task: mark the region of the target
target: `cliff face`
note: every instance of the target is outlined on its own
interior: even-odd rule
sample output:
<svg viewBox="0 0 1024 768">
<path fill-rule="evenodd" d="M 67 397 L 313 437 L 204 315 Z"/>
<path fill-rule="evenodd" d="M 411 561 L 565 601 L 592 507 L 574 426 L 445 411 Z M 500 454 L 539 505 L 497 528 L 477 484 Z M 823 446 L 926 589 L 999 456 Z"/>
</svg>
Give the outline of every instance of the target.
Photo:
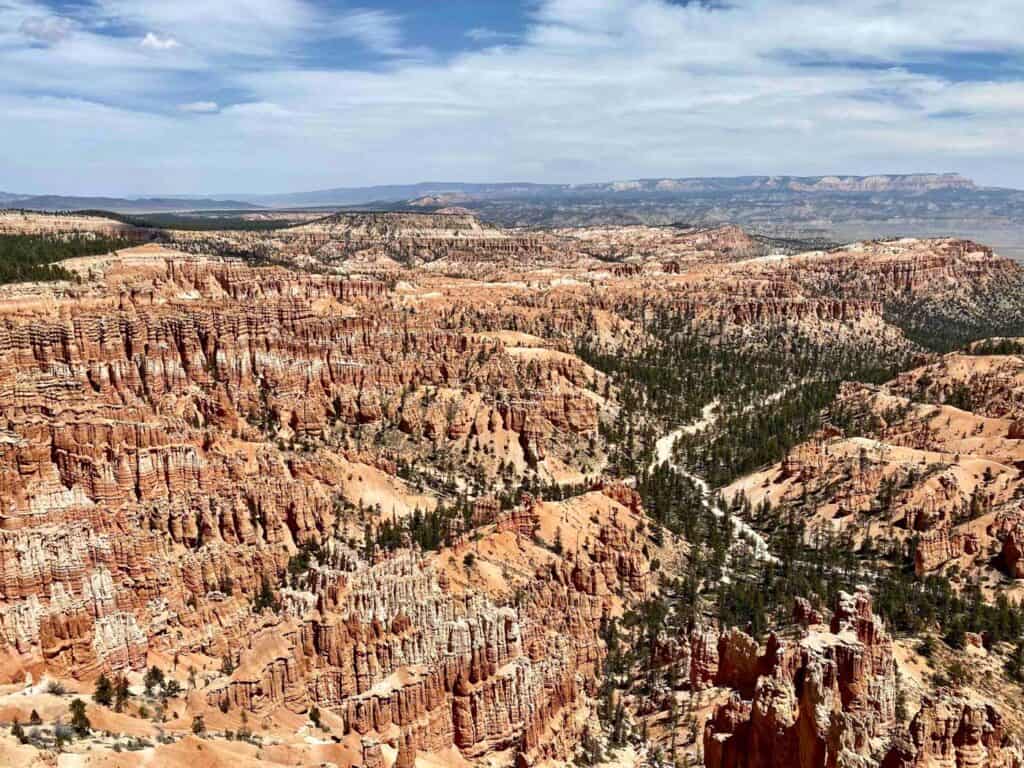
<svg viewBox="0 0 1024 768">
<path fill-rule="evenodd" d="M 880 301 L 857 300 L 751 297 L 746 299 L 732 298 L 724 301 L 719 299 L 689 299 L 676 305 L 681 315 L 697 323 L 714 322 L 737 326 L 766 326 L 776 324 L 786 324 L 814 326 L 825 323 L 854 324 L 864 321 L 876 321 L 881 318 L 882 306 Z"/>
<path fill-rule="evenodd" d="M 1000 715 L 992 705 L 967 701 L 949 692 L 943 692 L 936 696 L 927 698 L 911 723 L 909 737 L 902 739 L 892 747 L 882 762 L 883 768 L 907 768 L 932 765 L 946 765 L 958 768 L 1001 768 L 1021 765 L 1024 758 L 1018 746 L 1010 744 Z"/>
<path fill-rule="evenodd" d="M 321 566 L 313 573 L 309 592 L 284 592 L 286 622 L 275 621 L 248 639 L 232 677 L 208 691 L 209 702 L 223 709 L 239 707 L 258 713 L 281 705 L 300 713 L 312 705 L 338 714 L 344 733 L 385 742 L 409 766 L 419 752 L 435 752 L 454 746 L 470 759 L 512 748 L 521 765 L 567 754 L 578 740 L 575 712 L 586 706 L 585 691 L 593 691 L 605 651 L 598 635 L 603 622 L 624 603 L 635 603 L 652 593 L 653 579 L 647 560 L 639 555 L 636 514 L 605 496 L 600 508 L 611 510 L 620 527 L 600 522 L 576 533 L 589 539 L 587 546 L 558 559 L 534 543 L 544 513 L 531 499 L 500 523 L 473 546 L 456 547 L 456 564 L 464 551 L 479 551 L 486 568 L 505 567 L 506 551 L 525 563 L 535 563 L 533 574 L 516 571 L 517 606 L 499 606 L 484 587 L 460 593 L 449 584 L 452 577 L 464 578 L 445 557 L 404 554 L 350 571 Z"/>
<path fill-rule="evenodd" d="M 937 241 L 919 240 L 904 240 L 861 243 L 838 249 L 812 258 L 800 256 L 793 259 L 785 270 L 790 277 L 807 288 L 826 291 L 846 297 L 935 295 L 971 289 L 977 285 L 1008 278 L 1018 279 L 1020 271 L 1012 261 L 995 256 L 990 248 L 966 240 L 946 239 Z"/>
<path fill-rule="evenodd" d="M 863 764 L 876 759 L 894 723 L 896 691 L 896 668 L 891 640 L 871 610 L 871 600 L 866 591 L 841 597 L 828 630 L 811 628 L 796 642 L 786 642 L 773 636 L 745 682 L 753 698 L 745 698 L 742 690 L 735 691 L 727 703 L 717 708 L 704 730 L 706 765 L 714 767 L 799 765 L 803 768 Z"/>
<path fill-rule="evenodd" d="M 167 231 L 161 234 L 162 239 L 180 249 L 196 253 L 216 253 L 220 255 L 276 259 L 302 265 L 361 265 L 392 266 L 396 264 L 417 265 L 443 261 L 447 266 L 480 263 L 492 263 L 519 258 L 534 261 L 545 255 L 551 256 L 549 239 L 534 235 L 512 234 L 481 222 L 470 214 L 354 213 L 339 213 L 294 226 L 268 232 L 224 231 Z"/>
<path fill-rule="evenodd" d="M 728 225 L 703 229 L 676 226 L 658 227 L 643 226 L 587 227 L 551 230 L 551 235 L 564 241 L 564 247 L 591 258 L 599 259 L 606 263 L 613 260 L 627 263 L 635 267 L 635 274 L 660 271 L 676 272 L 685 265 L 710 259 L 726 261 L 763 255 L 766 249 L 738 227 Z"/>
<path fill-rule="evenodd" d="M 276 583 L 297 544 L 322 541 L 335 521 L 339 501 L 361 502 L 371 481 L 377 499 L 392 493 L 402 504 L 432 504 L 396 478 L 394 461 L 345 448 L 346 431 L 371 428 L 461 448 L 499 434 L 527 462 L 540 462 L 564 436 L 594 433 L 599 400 L 586 392 L 601 377 L 567 355 L 520 356 L 476 329 L 440 328 L 431 313 L 413 314 L 390 302 L 390 288 L 382 282 L 305 275 L 278 268 L 257 269 L 224 262 L 164 258 L 158 253 L 147 260 L 102 265 L 103 296 L 116 296 L 116 306 L 75 297 L 26 312 L 19 302 L 0 321 L 0 632 L 30 666 L 42 662 L 78 675 L 143 664 L 147 643 L 173 644 L 160 628 L 167 622 L 198 625 L 216 611 L 229 626 L 223 638 L 187 641 L 214 653 L 231 643 L 235 618 L 266 576 Z M 308 449 L 322 446 L 307 457 L 286 448 Z"/>
<path fill-rule="evenodd" d="M 108 237 L 124 237 L 132 239 L 144 240 L 148 233 L 118 220 L 94 216 L 74 214 L 49 214 L 16 210 L 0 210 L 0 235 L 94 235 Z"/>
<path fill-rule="evenodd" d="M 612 619 L 634 634 L 652 600 L 677 591 L 688 545 L 644 518 L 644 502 L 630 478 L 607 478 L 609 429 L 637 394 L 629 377 L 602 375 L 574 353 L 581 346 L 620 351 L 651 340 L 651 323 L 669 318 L 716 344 L 752 344 L 790 330 L 819 347 L 887 345 L 902 354 L 913 346 L 886 318 L 893 295 L 935 293 L 950 280 L 998 281 L 1005 265 L 971 245 L 940 241 L 925 259 L 918 243 L 870 244 L 845 252 L 776 258 L 737 229 L 506 233 L 454 212 L 438 216 L 344 215 L 268 233 L 171 233 L 189 251 L 219 248 L 340 273 L 326 274 L 189 255 L 153 246 L 72 261 L 82 281 L 0 291 L 0 653 L 4 683 L 46 674 L 90 683 L 101 672 L 128 673 L 135 684 L 147 665 L 197 665 L 202 679 L 172 706 L 170 729 L 188 732 L 194 715 L 207 716 L 221 733 L 236 732 L 249 716 L 287 741 L 295 762 L 411 768 L 418 758 L 528 765 L 571 759 L 593 735 Z M 931 731 L 950 732 L 953 748 L 1003 750 L 997 713 L 925 706 L 919 728 L 893 749 L 896 655 L 864 592 L 841 599 L 827 628 L 809 601 L 799 606 L 800 636 L 774 635 L 765 646 L 739 629 L 719 629 L 710 608 L 701 608 L 676 636 L 647 638 L 650 659 L 673 668 L 672 683 L 623 700 L 623 709 L 672 708 L 677 695 L 720 704 L 699 734 L 709 766 L 861 765 L 953 754 Z M 861 436 L 830 429 L 735 489 L 779 503 L 817 493 L 814 513 L 838 526 L 871 518 L 865 530 L 914 541 L 921 574 L 955 563 L 996 563 L 1010 575 L 1020 572 L 1020 522 L 1010 509 L 1019 485 L 1016 373 L 1009 362 L 956 382 L 1000 381 L 985 389 L 989 412 L 964 415 L 944 403 L 914 403 L 919 391 L 960 392 L 951 372 L 968 366 L 948 358 L 948 387 L 935 374 L 903 377 L 882 389 L 845 384 L 839 403 L 878 431 Z M 882 488 L 891 489 L 891 506 L 881 515 L 877 503 Z M 847 281 L 849 258 L 869 278 Z M 637 250 L 621 260 L 614 251 L 631 241 Z M 315 706 L 331 733 L 312 721 Z"/>
<path fill-rule="evenodd" d="M 1007 735 L 1001 714 L 990 704 L 969 701 L 944 688 L 924 697 L 908 727 L 901 727 L 896 720 L 897 668 L 894 643 L 872 611 L 870 595 L 865 590 L 841 596 L 827 628 L 799 602 L 796 610 L 805 627 L 797 641 L 782 640 L 772 634 L 762 655 L 756 656 L 757 648 L 740 652 L 741 658 L 757 659 L 750 672 L 725 683 L 734 688 L 728 701 L 716 707 L 703 730 L 706 766 L 800 766 L 806 768 L 879 765 L 889 768 L 948 765 L 957 768 L 991 768 L 1020 765 L 1024 757 L 1017 742 Z M 750 645 L 749 639 L 735 634 L 722 640 L 728 654 Z"/>
<path fill-rule="evenodd" d="M 608 523 L 576 534 L 588 547 L 558 558 L 532 539 L 541 522 L 531 503 L 506 514 L 494 502 L 482 524 L 492 524 L 494 545 L 519 552 L 516 606 L 508 588 L 489 595 L 486 584 L 448 587 L 466 569 L 409 550 L 369 560 L 345 545 L 403 505 L 405 512 L 437 504 L 433 491 L 397 478 L 401 445 L 470 452 L 486 448 L 491 463 L 540 467 L 596 431 L 604 378 L 578 359 L 537 339 L 529 345 L 483 322 L 458 326 L 432 307 L 408 308 L 386 282 L 321 276 L 143 251 L 135 260 L 99 259 L 80 265 L 90 281 L 53 302 L 11 302 L 0 320 L 0 642 L 12 666 L 3 675 L 17 682 L 26 672 L 89 679 L 101 673 L 140 671 L 154 655 L 233 657 L 237 670 L 203 693 L 209 710 L 306 713 L 313 705 L 337 718 L 343 736 L 359 738 L 367 762 L 383 751 L 410 767 L 419 753 L 456 749 L 470 759 L 509 749 L 524 763 L 572 754 L 604 652 L 598 635 L 603 619 L 651 592 L 651 573 L 635 532 L 639 503 L 621 488 L 599 497 L 631 522 L 627 533 Z M 327 552 L 297 583 L 289 567 L 301 546 Z M 359 445 L 359 434 L 390 435 L 391 451 Z M 258 613 L 254 601 L 269 586 L 281 611 Z"/>
</svg>

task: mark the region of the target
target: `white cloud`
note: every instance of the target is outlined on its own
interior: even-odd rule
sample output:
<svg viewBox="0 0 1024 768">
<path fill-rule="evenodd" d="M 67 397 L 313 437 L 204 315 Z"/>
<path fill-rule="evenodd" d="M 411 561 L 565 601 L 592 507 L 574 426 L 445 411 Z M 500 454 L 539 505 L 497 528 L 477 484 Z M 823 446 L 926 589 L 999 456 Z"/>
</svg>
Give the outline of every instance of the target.
<svg viewBox="0 0 1024 768">
<path fill-rule="evenodd" d="M 782 0 L 747 0 L 716 9 L 664 0 L 539 0 L 515 46 L 485 44 L 499 39 L 483 28 L 465 32 L 469 40 L 486 43 L 456 56 L 409 60 L 402 18 L 368 7 L 331 12 L 304 0 L 96 0 L 96 19 L 82 19 L 62 44 L 43 49 L 17 32 L 27 18 L 46 17 L 46 10 L 28 0 L 9 0 L 0 6 L 0 132 L 29 156 L 4 185 L 37 178 L 32 157 L 50 159 L 55 138 L 65 147 L 89 146 L 89 165 L 74 150 L 60 155 L 67 165 L 49 184 L 50 191 L 124 191 L 95 189 L 99 177 L 115 186 L 156 177 L 160 183 L 138 192 L 261 191 L 438 178 L 582 181 L 629 177 L 771 173 L 856 173 L 984 169 L 983 183 L 1019 184 L 1024 175 L 1024 76 L 1010 78 L 1024 60 L 1024 9 L 1018 0 L 976 0 L 953 15 L 931 0 L 863 0 L 843 4 Z M 1002 69 L 1003 82 L 958 82 L 943 75 L 958 55 L 1005 55 L 1017 64 Z M 316 67 L 313 53 L 336 44 L 348 59 L 373 52 L 374 69 Z M 47 142 L 24 116 L 32 104 L 44 101 L 57 122 Z M 180 43 L 173 56 L 156 56 L 138 46 L 143 34 Z M 103 125 L 129 124 L 127 133 L 100 129 L 87 102 L 121 105 L 101 111 Z M 136 30 L 132 39 L 100 35 L 103 21 Z M 52 104 L 45 92 L 71 93 L 76 98 Z M 231 107 L 214 104 L 222 92 L 232 93 Z M 186 112 L 208 112 L 203 120 L 188 119 Z M 914 66 L 923 61 L 944 65 L 927 69 Z"/>
<path fill-rule="evenodd" d="M 203 51 L 208 57 L 266 57 L 270 59 L 302 46 L 311 40 L 332 33 L 336 23 L 336 16 L 325 12 L 305 0 L 181 0 L 96 0 L 97 16 L 106 21 L 147 30 L 173 30 L 174 38 L 189 48 Z"/>
<path fill-rule="evenodd" d="M 148 32 L 140 42 L 141 47 L 153 50 L 163 51 L 179 48 L 182 44 L 172 37 L 162 37 L 152 32 Z"/>
<path fill-rule="evenodd" d="M 0 96 L 60 94 L 82 100 L 140 107 L 191 100 L 195 84 L 182 82 L 181 73 L 197 71 L 206 65 L 196 52 L 181 48 L 172 56 L 155 56 L 138 44 L 144 35 L 110 35 L 100 21 L 87 16 L 79 16 L 67 22 L 39 24 L 38 19 L 48 19 L 44 7 L 30 0 L 0 0 Z M 43 35 L 56 42 L 40 45 Z M 173 94 L 168 91 L 179 86 L 185 93 Z M 0 134 L 4 128 L 3 116 L 0 112 Z"/>
<path fill-rule="evenodd" d="M 195 101 L 178 105 L 178 110 L 185 112 L 205 114 L 215 113 L 219 111 L 219 106 L 217 102 L 213 101 Z"/>
</svg>

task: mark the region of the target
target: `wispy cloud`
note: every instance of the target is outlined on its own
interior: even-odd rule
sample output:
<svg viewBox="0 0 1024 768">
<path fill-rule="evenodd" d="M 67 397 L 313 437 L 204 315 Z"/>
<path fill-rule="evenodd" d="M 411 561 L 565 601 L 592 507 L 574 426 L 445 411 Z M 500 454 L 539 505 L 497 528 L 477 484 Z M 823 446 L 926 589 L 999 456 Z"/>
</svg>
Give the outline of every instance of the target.
<svg viewBox="0 0 1024 768">
<path fill-rule="evenodd" d="M 465 37 L 475 42 L 484 43 L 493 43 L 501 41 L 513 40 L 517 38 L 516 34 L 500 31 L 485 27 L 476 27 L 468 29 L 465 33 Z"/>
<path fill-rule="evenodd" d="M 384 53 L 395 53 L 401 51 L 401 40 L 400 19 L 397 15 L 378 10 L 358 9 L 347 13 L 337 20 L 335 28 L 339 36 L 352 39 L 372 50 Z"/>
<path fill-rule="evenodd" d="M 208 114 L 219 112 L 219 106 L 217 102 L 213 101 L 195 101 L 182 104 L 177 108 L 181 111 L 191 113 Z"/>
<path fill-rule="evenodd" d="M 930 168 L 986 171 L 984 182 L 1018 185 L 1024 176 L 1024 91 L 1024 9 L 1018 0 L 975 0 L 953 14 L 937 12 L 934 0 L 866 0 L 846 4 L 782 0 L 718 3 L 653 0 L 536 0 L 516 36 L 475 23 L 454 32 L 462 50 L 442 56 L 411 55 L 424 40 L 408 19 L 371 0 L 339 9 L 306 0 L 98 0 L 77 7 L 68 28 L 40 21 L 58 17 L 39 0 L 0 0 L 0 132 L 29 158 L 10 169 L 4 187 L 37 179 L 43 166 L 63 163 L 48 186 L 66 191 L 96 191 L 97 177 L 140 187 L 105 191 L 174 192 L 246 187 L 265 190 L 398 181 L 429 177 L 480 179 L 519 178 L 572 181 L 661 175 L 913 171 Z M 964 61 L 998 61 L 998 83 L 976 66 L 969 80 L 956 74 Z M 47 114 L 46 130 L 28 114 Z M 75 147 L 90 145 L 88 164 Z M 98 177 L 97 162 L 110 170 Z"/>
<path fill-rule="evenodd" d="M 55 44 L 65 39 L 72 34 L 75 25 L 73 21 L 67 18 L 58 16 L 34 16 L 23 20 L 19 28 L 22 34 L 34 41 L 46 44 Z"/>
</svg>

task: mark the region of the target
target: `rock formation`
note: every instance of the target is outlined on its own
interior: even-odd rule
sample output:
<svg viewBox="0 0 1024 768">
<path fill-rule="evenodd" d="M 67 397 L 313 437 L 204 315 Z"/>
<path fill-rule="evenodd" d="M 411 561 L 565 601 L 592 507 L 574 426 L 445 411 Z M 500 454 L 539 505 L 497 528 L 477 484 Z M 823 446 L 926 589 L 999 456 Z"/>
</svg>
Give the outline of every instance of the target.
<svg viewBox="0 0 1024 768">
<path fill-rule="evenodd" d="M 909 736 L 898 741 L 882 761 L 883 768 L 916 768 L 920 766 L 941 765 L 956 768 L 1012 768 L 1024 764 L 1024 755 L 1018 747 L 1011 745 L 1005 731 L 1002 718 L 992 705 L 967 701 L 948 692 L 942 692 L 936 696 L 926 698 L 910 726 Z"/>
<path fill-rule="evenodd" d="M 645 403 L 634 382 L 604 361 L 651 346 L 653 323 L 673 323 L 703 343 L 753 349 L 789 332 L 822 354 L 882 347 L 903 359 L 922 352 L 893 322 L 894 307 L 935 298 L 977 316 L 992 285 L 1015 285 L 1021 271 L 980 246 L 957 240 L 864 243 L 834 251 L 782 256 L 735 227 L 599 227 L 569 231 L 506 231 L 451 210 L 441 214 L 292 215 L 297 225 L 271 230 L 137 232 L 98 217 L 0 217 L 0 225 L 36 232 L 107 231 L 161 242 L 66 263 L 81 280 L 0 289 L 0 648 L 6 682 L 70 677 L 83 696 L 99 673 L 126 674 L 137 689 L 147 666 L 197 671 L 185 694 L 159 704 L 172 742 L 153 747 L 152 759 L 191 760 L 214 740 L 182 738 L 199 715 L 225 742 L 253 717 L 267 736 L 232 744 L 285 761 L 410 768 L 419 760 L 529 765 L 568 761 L 605 726 L 597 718 L 611 626 L 628 626 L 666 594 L 676 596 L 683 565 L 704 553 L 646 519 L 643 478 L 615 476 L 616 420 Z M 859 530 L 913 550 L 918 573 L 998 566 L 1021 576 L 1018 451 L 1024 377 L 1009 356 L 948 355 L 879 387 L 844 383 L 834 421 L 771 468 L 736 483 L 726 494 L 800 509 L 810 523 Z M 957 765 L 1013 765 L 1014 748 L 997 711 L 949 697 L 929 699 L 905 739 L 895 726 L 895 648 L 863 591 L 841 597 L 830 616 L 812 599 L 795 602 L 796 633 L 778 631 L 765 644 L 736 628 L 722 629 L 704 592 L 680 631 L 645 639 L 653 666 L 672 669 L 671 681 L 638 697 L 611 691 L 629 717 L 685 698 L 717 704 L 700 737 L 710 766 Z M 646 413 L 637 435 L 650 438 L 662 414 Z"/>
<path fill-rule="evenodd" d="M 808 768 L 842 765 L 869 764 L 880 757 L 880 751 L 894 725 L 896 683 L 892 641 L 872 612 L 870 595 L 865 590 L 839 598 L 828 633 L 810 629 L 795 644 L 772 636 L 764 654 L 748 667 L 747 680 L 758 670 L 750 699 L 738 689 L 727 703 L 718 707 L 703 732 L 706 763 L 711 768 L 797 765 Z M 737 641 L 747 647 L 751 641 L 737 633 L 727 648 Z M 750 660 L 751 650 L 743 650 L 740 657 Z"/>
</svg>

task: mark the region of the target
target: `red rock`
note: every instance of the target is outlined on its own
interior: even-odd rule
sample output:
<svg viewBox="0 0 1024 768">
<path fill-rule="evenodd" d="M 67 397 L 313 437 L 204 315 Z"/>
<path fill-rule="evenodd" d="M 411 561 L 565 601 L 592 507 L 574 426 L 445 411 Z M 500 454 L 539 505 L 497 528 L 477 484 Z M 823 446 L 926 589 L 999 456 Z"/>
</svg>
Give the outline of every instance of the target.
<svg viewBox="0 0 1024 768">
<path fill-rule="evenodd" d="M 752 692 L 750 704 L 739 698 L 746 692 L 738 690 L 729 704 L 719 708 L 704 729 L 706 764 L 712 768 L 732 768 L 739 765 L 754 768 L 790 765 L 799 754 L 799 765 L 814 768 L 870 759 L 876 739 L 889 733 L 894 724 L 896 687 L 892 642 L 871 610 L 870 596 L 864 591 L 841 597 L 834 613 L 829 633 L 808 632 L 796 647 L 783 646 L 774 638 L 763 657 L 745 667 L 760 670 Z"/>
<path fill-rule="evenodd" d="M 909 739 L 895 745 L 886 756 L 882 764 L 883 768 L 915 768 L 928 765 L 947 765 L 953 768 L 1009 768 L 1024 765 L 1024 755 L 1018 745 L 1012 744 L 1004 730 L 1002 718 L 992 705 L 968 702 L 944 692 L 937 696 L 925 698 L 919 711 L 910 725 Z"/>
<path fill-rule="evenodd" d="M 1024 525 L 1018 525 L 1008 532 L 1003 540 L 1001 559 L 1006 572 L 1012 577 L 1018 579 L 1024 579 Z"/>
<path fill-rule="evenodd" d="M 820 612 L 813 608 L 809 601 L 802 597 L 797 597 L 794 602 L 794 610 L 793 617 L 794 621 L 802 626 L 807 627 L 822 624 L 824 620 Z"/>
</svg>

